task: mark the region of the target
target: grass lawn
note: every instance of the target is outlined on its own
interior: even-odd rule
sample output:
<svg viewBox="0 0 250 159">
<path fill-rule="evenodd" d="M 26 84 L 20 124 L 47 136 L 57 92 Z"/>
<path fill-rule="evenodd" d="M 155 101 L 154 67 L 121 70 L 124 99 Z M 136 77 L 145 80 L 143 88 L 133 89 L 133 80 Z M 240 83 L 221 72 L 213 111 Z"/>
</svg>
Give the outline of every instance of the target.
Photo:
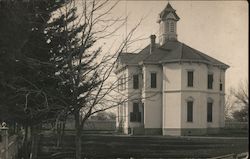
<svg viewBox="0 0 250 159">
<path fill-rule="evenodd" d="M 237 137 L 239 138 L 231 137 L 181 137 L 159 136 L 130 136 L 108 135 L 95 135 L 85 134 L 82 139 L 83 143 L 83 153 L 85 157 L 90 158 L 127 158 L 131 157 L 136 158 L 206 158 L 235 153 L 236 154 L 248 151 L 248 137 Z M 66 156 L 74 153 L 74 136 L 70 135 L 66 135 L 64 139 L 64 148 L 62 149 L 55 148 L 55 138 L 50 136 L 42 136 L 40 139 L 40 149 L 39 154 L 40 158 L 50 158 L 51 154 L 58 152 L 63 152 Z M 47 153 L 44 151 L 49 151 Z"/>
</svg>

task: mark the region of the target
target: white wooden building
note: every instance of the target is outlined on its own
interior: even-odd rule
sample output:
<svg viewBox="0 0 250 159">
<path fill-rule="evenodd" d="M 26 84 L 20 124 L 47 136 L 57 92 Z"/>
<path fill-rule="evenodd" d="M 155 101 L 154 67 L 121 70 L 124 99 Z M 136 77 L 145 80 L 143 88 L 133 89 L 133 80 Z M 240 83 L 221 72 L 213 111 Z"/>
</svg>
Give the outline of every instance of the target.
<svg viewBox="0 0 250 159">
<path fill-rule="evenodd" d="M 181 42 L 177 40 L 177 33 L 176 28 L 179 18 L 172 6 L 168 3 L 165 9 L 159 15 L 158 21 L 160 30 L 159 43 L 156 43 L 156 36 L 151 34 L 150 39 L 151 43 L 138 53 L 121 53 L 115 72 L 119 81 L 119 91 L 128 99 L 118 107 L 117 114 L 117 119 L 116 126 L 125 133 L 144 134 L 181 135 L 196 135 L 210 133 L 217 133 L 224 125 L 224 112 L 225 78 L 225 71 L 229 66 Z"/>
</svg>

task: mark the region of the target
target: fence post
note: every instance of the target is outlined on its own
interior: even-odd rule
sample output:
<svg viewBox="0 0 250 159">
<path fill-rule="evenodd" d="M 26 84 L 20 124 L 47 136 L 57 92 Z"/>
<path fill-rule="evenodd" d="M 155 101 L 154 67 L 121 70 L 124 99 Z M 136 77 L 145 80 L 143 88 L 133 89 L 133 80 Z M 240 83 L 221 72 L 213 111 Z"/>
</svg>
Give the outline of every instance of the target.
<svg viewBox="0 0 250 159">
<path fill-rule="evenodd" d="M 0 126 L 1 133 L 2 135 L 2 139 L 4 147 L 5 153 L 5 158 L 3 159 L 8 159 L 8 128 L 5 122 L 3 122 Z"/>
</svg>

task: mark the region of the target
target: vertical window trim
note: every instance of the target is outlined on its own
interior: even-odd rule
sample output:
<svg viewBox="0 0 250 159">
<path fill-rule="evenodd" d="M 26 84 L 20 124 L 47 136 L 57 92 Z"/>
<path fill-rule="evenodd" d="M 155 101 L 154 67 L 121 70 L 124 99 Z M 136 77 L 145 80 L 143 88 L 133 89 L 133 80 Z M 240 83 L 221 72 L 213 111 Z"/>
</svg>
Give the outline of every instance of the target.
<svg viewBox="0 0 250 159">
<path fill-rule="evenodd" d="M 194 87 L 194 70 L 187 70 L 187 87 Z M 190 84 L 189 77 L 189 73 L 192 73 L 192 80 Z"/>
<path fill-rule="evenodd" d="M 153 89 L 157 88 L 157 73 L 155 72 L 150 72 L 150 88 L 153 88 Z M 155 74 L 155 84 L 152 83 L 152 74 Z M 153 86 L 154 86 L 155 87 L 153 87 Z"/>
</svg>

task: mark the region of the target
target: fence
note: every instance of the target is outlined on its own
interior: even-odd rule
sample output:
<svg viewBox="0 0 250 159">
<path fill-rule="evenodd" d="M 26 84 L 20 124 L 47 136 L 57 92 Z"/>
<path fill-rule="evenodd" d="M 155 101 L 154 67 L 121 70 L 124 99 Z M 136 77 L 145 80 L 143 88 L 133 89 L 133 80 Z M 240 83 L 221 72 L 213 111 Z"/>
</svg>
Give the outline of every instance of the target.
<svg viewBox="0 0 250 159">
<path fill-rule="evenodd" d="M 249 157 L 249 156 L 248 152 L 242 152 L 244 153 L 236 154 L 231 154 L 220 156 L 209 158 L 210 159 L 248 159 Z"/>
<path fill-rule="evenodd" d="M 240 122 L 230 121 L 226 121 L 225 124 L 225 128 L 232 129 L 248 129 L 248 122 Z"/>
<path fill-rule="evenodd" d="M 5 126 L 5 128 L 1 128 L 0 126 L 0 133 L 1 137 L 0 146 L 0 159 L 13 159 L 17 158 L 19 145 L 18 142 L 18 136 L 16 135 L 14 135 L 10 137 L 8 135 L 8 130 Z"/>
<path fill-rule="evenodd" d="M 114 120 L 103 120 L 105 121 L 97 120 L 87 120 L 84 124 L 84 125 L 83 129 L 85 130 L 104 131 L 112 131 L 116 129 L 116 121 Z M 68 130 L 74 130 L 75 128 L 74 121 L 72 120 L 67 122 L 66 123 L 65 129 Z"/>
<path fill-rule="evenodd" d="M 89 120 L 84 124 L 84 128 L 82 129 L 87 130 L 97 130 L 95 131 L 102 130 L 115 130 L 116 128 L 116 121 L 112 120 L 103 121 L 95 120 Z"/>
</svg>

